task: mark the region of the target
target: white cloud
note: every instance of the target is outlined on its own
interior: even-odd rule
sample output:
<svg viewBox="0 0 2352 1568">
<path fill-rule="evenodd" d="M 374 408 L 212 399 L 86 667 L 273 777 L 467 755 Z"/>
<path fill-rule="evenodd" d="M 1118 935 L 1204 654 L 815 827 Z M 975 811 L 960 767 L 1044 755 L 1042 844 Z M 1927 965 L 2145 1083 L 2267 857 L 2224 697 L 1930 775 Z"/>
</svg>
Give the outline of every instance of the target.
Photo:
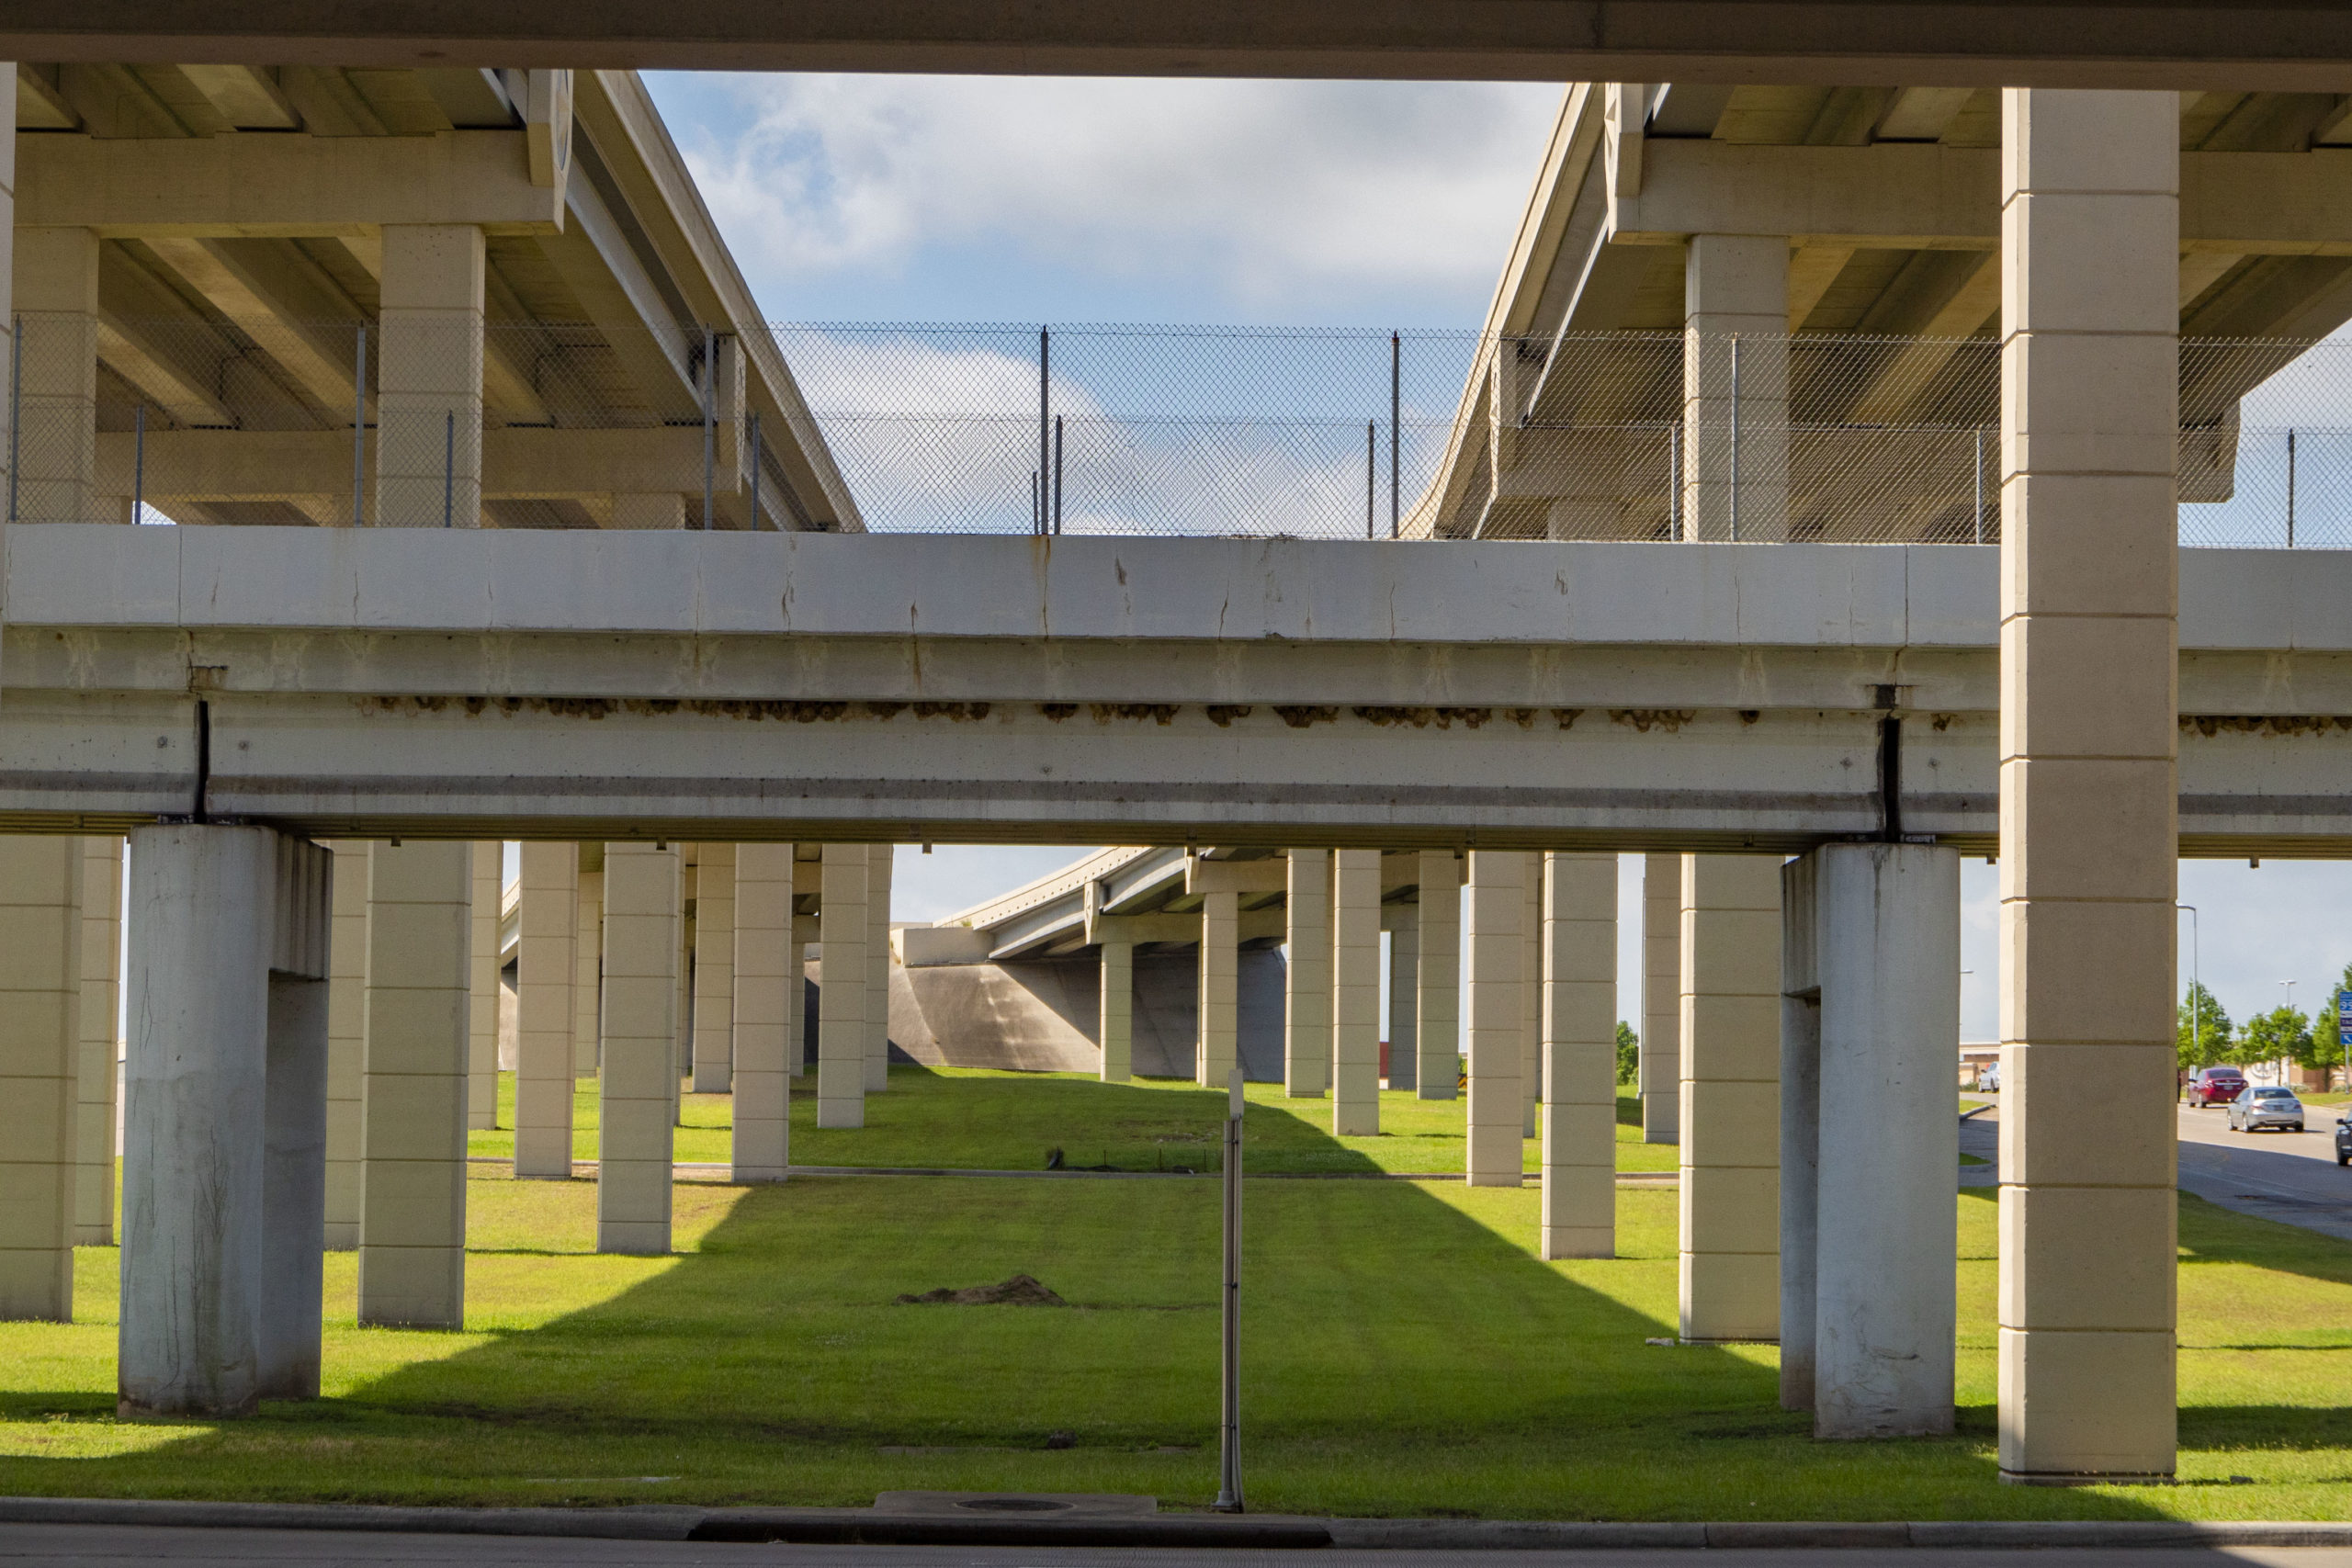
<svg viewBox="0 0 2352 1568">
<path fill-rule="evenodd" d="M 1233 300 L 1271 307 L 1337 288 L 1487 289 L 1498 269 L 1556 107 L 1558 89 L 1527 85 L 797 75 L 702 79 L 697 89 L 731 97 L 735 114 L 705 113 L 686 154 L 704 193 L 740 254 L 786 279 L 904 265 L 927 247 L 978 245 L 1100 273 L 1193 276 Z"/>
</svg>

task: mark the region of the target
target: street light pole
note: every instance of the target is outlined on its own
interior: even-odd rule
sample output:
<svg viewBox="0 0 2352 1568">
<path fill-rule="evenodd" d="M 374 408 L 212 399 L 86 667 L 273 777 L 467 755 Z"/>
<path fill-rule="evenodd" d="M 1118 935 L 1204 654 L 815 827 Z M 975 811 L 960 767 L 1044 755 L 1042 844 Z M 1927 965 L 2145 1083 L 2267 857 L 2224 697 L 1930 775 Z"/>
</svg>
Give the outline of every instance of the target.
<svg viewBox="0 0 2352 1568">
<path fill-rule="evenodd" d="M 1238 1454 L 1238 1409 L 1239 1383 L 1238 1321 L 1240 1234 L 1242 1128 L 1244 1104 L 1243 1074 L 1238 1064 L 1229 1075 L 1227 1115 L 1224 1131 L 1223 1205 L 1222 1359 L 1220 1442 L 1220 1488 L 1212 1511 L 1237 1514 L 1244 1511 Z"/>
<path fill-rule="evenodd" d="M 2202 1066 L 2201 1035 L 2202 1006 L 2203 995 L 2199 960 L 2199 921 L 2197 907 L 2177 902 L 2176 910 L 2184 910 L 2190 915 L 2192 929 L 2192 991 L 2190 999 L 2192 1017 L 2192 1054 Z"/>
</svg>

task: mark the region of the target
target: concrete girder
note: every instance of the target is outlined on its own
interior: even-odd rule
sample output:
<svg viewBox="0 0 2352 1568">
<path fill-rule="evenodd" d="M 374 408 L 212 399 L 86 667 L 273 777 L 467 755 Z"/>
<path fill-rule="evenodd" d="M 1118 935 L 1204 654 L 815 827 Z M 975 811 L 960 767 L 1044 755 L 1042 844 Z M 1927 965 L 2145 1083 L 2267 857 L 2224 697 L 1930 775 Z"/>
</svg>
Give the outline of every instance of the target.
<svg viewBox="0 0 2352 1568">
<path fill-rule="evenodd" d="M 470 224 L 496 233 L 555 232 L 566 223 L 560 193 L 531 185 L 523 131 L 464 130 L 426 137 L 292 135 L 195 139 L 27 135 L 17 142 L 17 220 L 25 225 L 89 227 L 107 237 L 278 237 L 368 235 L 386 224 Z"/>
<path fill-rule="evenodd" d="M 605 0 L 491 0 L 458 9 L 416 12 L 290 5 L 190 12 L 154 1 L 65 16 L 39 0 L 0 5 L 0 39 L 13 58 L 48 60 L 202 57 L 370 65 L 494 65 L 521 56 L 559 65 L 701 69 L 1546 81 L 1607 79 L 2267 89 L 2335 91 L 2352 55 L 2352 19 L 2326 0 L 2294 0 L 2217 16 L 2194 7 L 2118 8 L 2091 0 L 2005 0 L 1860 15 L 1839 5 L 1695 10 L 1679 0 L 1577 0 L 1470 10 L 1423 3 L 1370 9 L 1335 0 L 1278 0 L 1243 12 L 1196 2 L 1070 0 L 1012 13 L 985 0 L 807 8 L 741 6 L 690 19 Z"/>
<path fill-rule="evenodd" d="M 331 416 L 352 408 L 360 310 L 318 266 L 293 248 L 254 240 L 215 240 L 157 236 L 148 239 L 149 248 L 266 353 L 322 415 Z"/>
<path fill-rule="evenodd" d="M 495 499 L 554 499 L 699 491 L 702 479 L 702 437 L 699 429 L 684 426 L 594 430 L 492 425 L 482 432 L 483 494 Z M 209 502 L 350 493 L 353 441 L 349 431 L 150 430 L 144 437 L 145 494 L 161 506 L 170 498 Z M 98 435 L 98 489 L 103 495 L 130 493 L 135 442 L 129 433 L 110 432 Z M 375 432 L 362 434 L 363 459 L 373 473 Z M 738 477 L 721 467 L 713 478 L 723 488 Z"/>
<path fill-rule="evenodd" d="M 541 235 L 538 242 L 544 254 L 608 343 L 656 416 L 666 419 L 699 418 L 703 411 L 692 366 L 700 354 L 700 343 L 689 344 L 679 316 L 643 258 L 630 243 L 621 220 L 596 187 L 598 183 L 581 168 L 565 185 L 563 195 L 569 220 L 560 231 Z"/>
</svg>

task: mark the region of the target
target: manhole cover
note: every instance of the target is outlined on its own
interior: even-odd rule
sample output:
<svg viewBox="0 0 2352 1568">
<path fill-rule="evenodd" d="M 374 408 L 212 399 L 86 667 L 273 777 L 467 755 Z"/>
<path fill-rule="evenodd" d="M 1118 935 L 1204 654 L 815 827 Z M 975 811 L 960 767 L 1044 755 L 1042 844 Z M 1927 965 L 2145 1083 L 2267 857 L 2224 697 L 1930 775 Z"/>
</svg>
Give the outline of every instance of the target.
<svg viewBox="0 0 2352 1568">
<path fill-rule="evenodd" d="M 983 1511 L 1023 1512 L 1043 1512 L 1066 1511 L 1074 1507 L 1071 1503 L 1043 1498 L 1014 1496 L 998 1496 L 959 1500 L 955 1506 L 961 1508 Z"/>
</svg>

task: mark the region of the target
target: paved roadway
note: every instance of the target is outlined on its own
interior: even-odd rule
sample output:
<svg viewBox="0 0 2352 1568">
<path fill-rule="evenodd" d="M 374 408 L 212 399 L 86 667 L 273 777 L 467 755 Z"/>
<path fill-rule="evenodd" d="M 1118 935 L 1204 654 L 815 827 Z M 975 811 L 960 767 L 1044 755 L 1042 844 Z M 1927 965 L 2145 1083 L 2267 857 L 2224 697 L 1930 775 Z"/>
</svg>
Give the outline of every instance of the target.
<svg viewBox="0 0 2352 1568">
<path fill-rule="evenodd" d="M 465 1568 L 563 1564 L 592 1568 L 714 1568 L 773 1564 L 782 1568 L 1296 1568 L 1299 1553 L 1225 1549 L 1127 1550 L 782 1546 L 345 1532 L 252 1530 L 101 1526 L 0 1525 L 0 1563 L 59 1564 L 85 1568 L 152 1568 L 156 1562 L 291 1564 L 329 1568 L 411 1568 L 445 1563 Z M 1838 1568 L 2016 1568 L 2029 1556 L 2033 1568 L 2352 1568 L 2352 1549 L 2315 1548 L 1958 1550 L 1919 1548 L 1760 1551 L 1715 1548 L 1524 1551 L 1315 1551 L 1309 1560 L 1324 1568 L 1808 1568 L 1826 1562 Z"/>
<path fill-rule="evenodd" d="M 2177 1111 L 2179 1187 L 2227 1209 L 2352 1240 L 2352 1169 L 2336 1166 L 2332 1137 L 2336 1109 L 2312 1107 L 2305 1133 L 2230 1133 L 2224 1109 L 2193 1110 L 2184 1106 Z M 1991 1162 L 1996 1158 L 1998 1110 L 1994 1108 L 1962 1122 L 1961 1149 Z M 1995 1185 L 1995 1166 L 1963 1166 L 1959 1178 L 1962 1187 Z"/>
</svg>

